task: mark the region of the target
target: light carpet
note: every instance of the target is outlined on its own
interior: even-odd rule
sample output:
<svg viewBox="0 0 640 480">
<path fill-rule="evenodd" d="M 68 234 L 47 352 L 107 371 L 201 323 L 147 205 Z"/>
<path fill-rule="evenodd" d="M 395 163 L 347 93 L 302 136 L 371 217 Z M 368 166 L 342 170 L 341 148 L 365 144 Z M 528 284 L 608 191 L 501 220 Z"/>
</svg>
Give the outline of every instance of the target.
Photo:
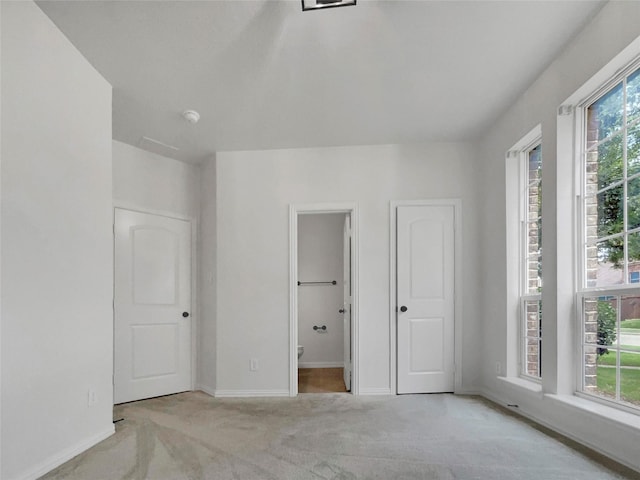
<svg viewBox="0 0 640 480">
<path fill-rule="evenodd" d="M 590 451 L 521 419 L 478 397 L 446 395 L 423 395 L 368 397 L 355 397 L 348 394 L 303 394 L 295 398 L 216 399 L 200 392 L 191 392 L 116 406 L 115 417 L 125 420 L 116 424 L 116 434 L 43 477 L 48 480 L 122 480 L 289 479 L 351 480 L 356 479 L 503 480 L 577 480 L 639 479 L 640 475 L 594 454 Z"/>
</svg>

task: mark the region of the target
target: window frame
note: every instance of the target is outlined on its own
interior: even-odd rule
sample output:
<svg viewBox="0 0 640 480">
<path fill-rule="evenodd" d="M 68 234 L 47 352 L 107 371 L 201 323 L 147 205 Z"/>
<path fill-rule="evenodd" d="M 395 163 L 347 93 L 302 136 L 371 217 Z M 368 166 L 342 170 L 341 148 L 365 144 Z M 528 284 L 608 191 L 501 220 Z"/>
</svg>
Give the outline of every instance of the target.
<svg viewBox="0 0 640 480">
<path fill-rule="evenodd" d="M 527 370 L 527 313 L 526 308 L 527 302 L 535 301 L 542 302 L 542 292 L 530 293 L 527 288 L 528 280 L 528 264 L 530 257 L 528 250 L 529 245 L 527 241 L 528 235 L 529 175 L 529 155 L 536 148 L 542 145 L 542 129 L 540 123 L 518 141 L 507 153 L 506 157 L 507 167 L 507 181 L 518 185 L 506 189 L 512 193 L 507 195 L 507 215 L 511 224 L 508 228 L 508 241 L 516 242 L 517 236 L 517 248 L 513 248 L 513 256 L 509 256 L 510 269 L 514 282 L 517 278 L 517 289 L 512 290 L 514 305 L 517 303 L 517 312 L 514 308 L 513 335 L 509 337 L 509 343 L 513 346 L 512 367 L 507 366 L 507 376 L 516 376 L 525 380 L 541 384 L 542 376 L 531 375 Z M 542 369 L 541 326 L 539 324 L 538 335 L 538 372 Z M 510 200 L 517 204 L 512 210 L 509 204 Z M 542 185 L 542 177 L 538 185 Z"/>
<path fill-rule="evenodd" d="M 577 237 L 574 243 L 576 254 L 575 294 L 576 328 L 575 344 L 576 372 L 576 395 L 624 411 L 640 415 L 640 405 L 636 406 L 624 402 L 619 398 L 620 386 L 620 367 L 619 354 L 616 363 L 616 399 L 612 399 L 586 391 L 586 376 L 585 347 L 589 345 L 585 339 L 585 299 L 590 298 L 599 300 L 603 297 L 615 298 L 617 303 L 616 314 L 616 335 L 620 339 L 621 305 L 621 298 L 628 295 L 640 295 L 640 284 L 632 283 L 629 270 L 628 249 L 624 247 L 623 258 L 622 283 L 603 286 L 588 286 L 587 270 L 589 241 L 587 237 L 586 202 L 587 196 L 587 154 L 590 150 L 587 146 L 588 108 L 615 89 L 620 83 L 640 69 L 640 56 L 633 59 L 617 70 L 598 86 L 590 89 L 590 93 L 584 95 L 573 110 L 574 126 L 574 145 L 575 187 L 576 196 L 575 209 L 576 231 Z M 620 180 L 601 188 L 597 187 L 596 191 L 602 193 L 619 182 L 623 187 L 623 224 L 621 232 L 607 236 L 596 237 L 595 245 L 604 239 L 619 237 L 625 239 L 630 233 L 639 232 L 640 228 L 628 229 L 627 220 L 627 184 L 629 180 L 627 173 L 626 141 L 629 128 L 640 125 L 640 120 L 636 120 L 631 125 L 627 124 L 626 109 L 626 93 L 623 88 L 623 107 L 625 111 L 620 131 L 598 140 L 596 148 L 621 134 L 623 145 L 623 174 Z M 614 349 L 619 353 L 623 350 L 619 346 Z M 561 116 L 563 107 L 558 111 Z M 632 178 L 639 177 L 637 172 Z M 586 84 L 592 85 L 593 81 Z"/>
<path fill-rule="evenodd" d="M 529 210 L 530 190 L 532 183 L 529 177 L 529 165 L 531 153 L 537 148 L 542 148 L 542 135 L 541 128 L 536 127 L 530 134 L 529 141 L 524 143 L 519 155 L 520 182 L 519 209 L 519 233 L 520 237 L 519 248 L 520 305 L 518 354 L 519 358 L 519 376 L 528 380 L 542 382 L 542 309 L 541 305 L 542 299 L 542 293 L 541 284 L 538 293 L 529 293 L 529 265 L 531 256 L 529 250 L 529 225 L 532 221 L 529 216 Z M 528 336 L 528 315 L 527 306 L 528 302 L 538 302 L 538 336 Z M 528 346 L 529 340 L 537 341 L 538 355 L 537 363 L 538 375 L 532 375 L 528 370 Z M 542 195 L 542 177 L 537 180 L 539 191 L 538 195 Z M 542 220 L 542 211 L 536 220 Z M 539 244 L 540 254 L 542 248 Z"/>
</svg>

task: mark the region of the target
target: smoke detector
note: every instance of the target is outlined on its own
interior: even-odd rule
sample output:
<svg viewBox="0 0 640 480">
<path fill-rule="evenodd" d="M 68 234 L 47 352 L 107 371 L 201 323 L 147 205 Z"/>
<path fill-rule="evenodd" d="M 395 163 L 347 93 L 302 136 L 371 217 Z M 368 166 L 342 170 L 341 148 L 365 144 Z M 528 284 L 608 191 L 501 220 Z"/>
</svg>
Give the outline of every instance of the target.
<svg viewBox="0 0 640 480">
<path fill-rule="evenodd" d="M 200 114 L 194 110 L 185 110 L 182 115 L 188 122 L 192 124 L 196 124 L 199 120 L 200 118 Z"/>
</svg>

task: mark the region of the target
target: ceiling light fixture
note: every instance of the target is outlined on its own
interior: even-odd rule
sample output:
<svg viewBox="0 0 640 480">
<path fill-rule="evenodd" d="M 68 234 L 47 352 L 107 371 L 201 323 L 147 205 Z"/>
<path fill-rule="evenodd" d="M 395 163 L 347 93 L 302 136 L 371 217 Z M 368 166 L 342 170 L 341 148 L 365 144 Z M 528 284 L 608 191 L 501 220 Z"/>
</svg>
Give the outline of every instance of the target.
<svg viewBox="0 0 640 480">
<path fill-rule="evenodd" d="M 356 0 L 302 0 L 302 10 L 305 11 L 322 9 L 327 8 L 347 6 L 352 6 L 356 5 Z"/>
<path fill-rule="evenodd" d="M 195 124 L 199 121 L 200 117 L 199 113 L 194 110 L 185 110 L 182 115 L 189 123 L 194 124 Z"/>
</svg>

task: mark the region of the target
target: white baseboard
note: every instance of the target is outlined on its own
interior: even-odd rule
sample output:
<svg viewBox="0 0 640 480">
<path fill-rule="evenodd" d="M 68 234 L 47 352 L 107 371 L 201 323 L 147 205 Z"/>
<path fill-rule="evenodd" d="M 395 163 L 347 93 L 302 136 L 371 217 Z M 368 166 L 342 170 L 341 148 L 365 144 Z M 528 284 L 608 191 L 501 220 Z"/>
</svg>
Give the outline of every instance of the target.
<svg viewBox="0 0 640 480">
<path fill-rule="evenodd" d="M 392 395 L 392 392 L 390 388 L 360 388 L 358 394 L 361 395 Z"/>
<path fill-rule="evenodd" d="M 289 389 L 285 390 L 215 390 L 214 396 L 218 398 L 233 398 L 256 397 L 289 397 Z"/>
<path fill-rule="evenodd" d="M 477 389 L 462 389 L 464 390 L 455 391 L 454 394 L 457 395 L 482 396 L 485 396 L 481 390 Z"/>
<path fill-rule="evenodd" d="M 102 432 L 86 439 L 52 456 L 16 478 L 15 480 L 35 480 L 97 444 L 115 433 L 115 428 L 112 423 L 109 427 Z"/>
<path fill-rule="evenodd" d="M 199 384 L 195 386 L 195 390 L 204 392 L 205 393 L 213 397 L 215 396 L 215 389 L 212 388 L 205 385 Z"/>
<path fill-rule="evenodd" d="M 344 362 L 298 362 L 298 368 L 340 368 L 344 367 Z"/>
</svg>

